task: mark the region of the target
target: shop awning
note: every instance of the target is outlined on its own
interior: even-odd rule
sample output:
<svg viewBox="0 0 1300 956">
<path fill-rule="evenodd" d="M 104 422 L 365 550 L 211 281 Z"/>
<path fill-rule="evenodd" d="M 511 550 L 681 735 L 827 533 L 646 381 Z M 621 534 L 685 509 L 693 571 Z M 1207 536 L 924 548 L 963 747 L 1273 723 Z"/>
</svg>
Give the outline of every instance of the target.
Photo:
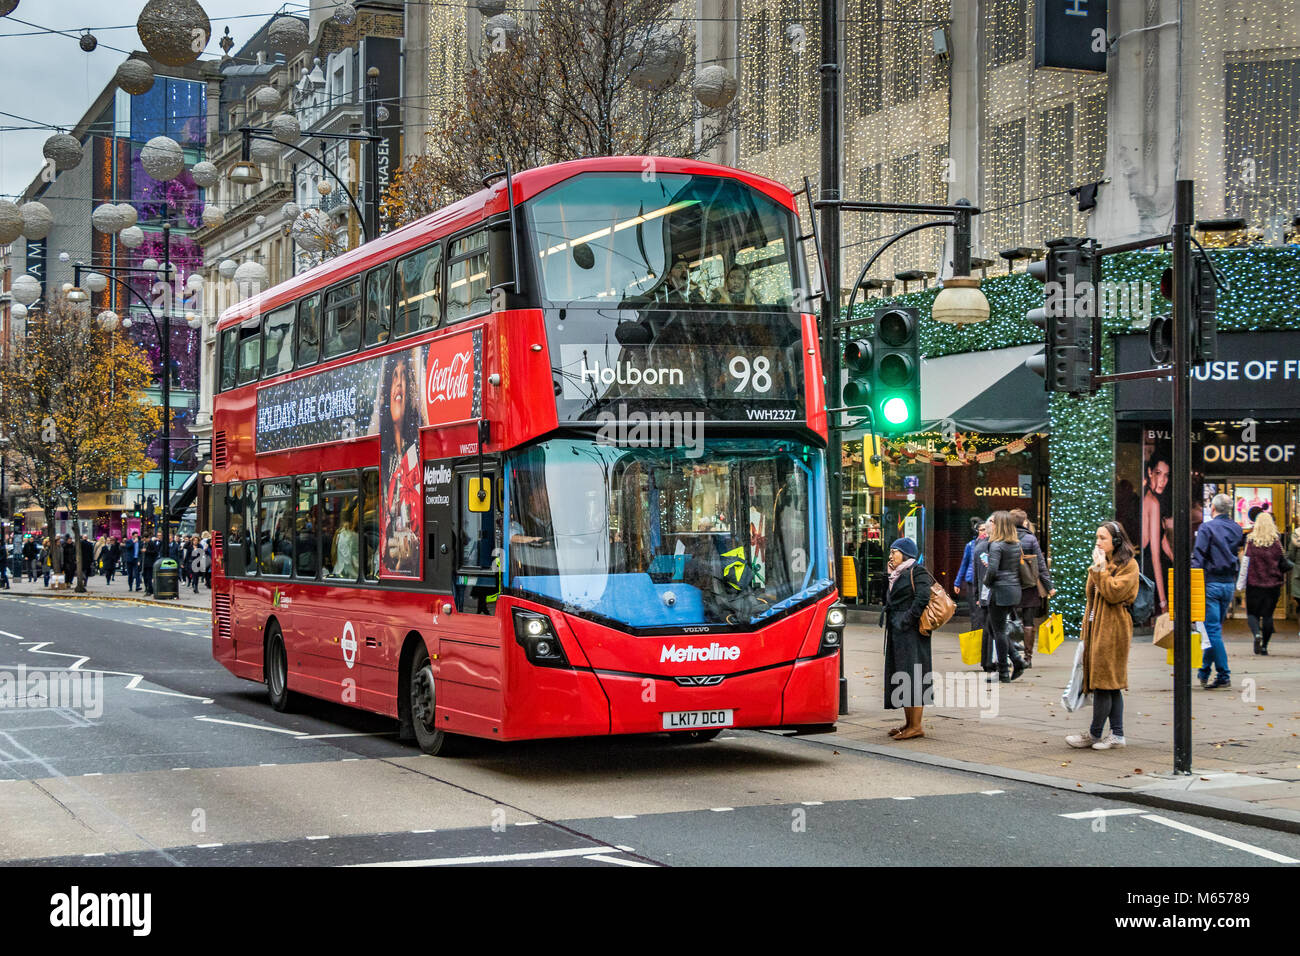
<svg viewBox="0 0 1300 956">
<path fill-rule="evenodd" d="M 1048 401 L 1043 378 L 1025 366 L 1025 359 L 1043 352 L 1045 346 L 1036 344 L 923 359 L 921 374 L 922 390 L 921 415 L 924 429 L 930 430 L 950 422 L 957 430 L 993 433 L 1024 433 L 1048 430 Z"/>
</svg>

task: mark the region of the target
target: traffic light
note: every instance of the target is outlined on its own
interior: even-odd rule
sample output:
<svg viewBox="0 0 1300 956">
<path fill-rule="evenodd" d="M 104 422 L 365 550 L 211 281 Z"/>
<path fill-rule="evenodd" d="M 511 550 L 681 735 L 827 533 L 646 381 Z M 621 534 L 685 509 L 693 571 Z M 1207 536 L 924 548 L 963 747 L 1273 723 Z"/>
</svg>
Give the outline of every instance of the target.
<svg viewBox="0 0 1300 956">
<path fill-rule="evenodd" d="M 1193 365 L 1214 361 L 1217 354 L 1217 300 L 1215 279 L 1209 263 L 1203 253 L 1194 259 L 1193 311 L 1194 315 L 1193 331 Z"/>
<path fill-rule="evenodd" d="M 1027 272 L 1045 284 L 1045 306 L 1028 312 L 1027 318 L 1046 331 L 1045 357 L 1043 363 L 1029 363 L 1031 368 L 1044 375 L 1046 391 L 1079 394 L 1091 394 L 1094 359 L 1096 304 L 1096 272 L 1099 262 L 1095 250 L 1086 239 L 1067 237 L 1049 241 L 1047 258 L 1030 263 Z"/>
<path fill-rule="evenodd" d="M 877 310 L 871 338 L 852 341 L 846 346 L 844 356 L 850 379 L 844 390 L 844 400 L 847 407 L 869 409 L 876 429 L 887 434 L 901 434 L 918 430 L 920 422 L 920 388 L 919 315 L 916 309 L 891 306 Z"/>
</svg>

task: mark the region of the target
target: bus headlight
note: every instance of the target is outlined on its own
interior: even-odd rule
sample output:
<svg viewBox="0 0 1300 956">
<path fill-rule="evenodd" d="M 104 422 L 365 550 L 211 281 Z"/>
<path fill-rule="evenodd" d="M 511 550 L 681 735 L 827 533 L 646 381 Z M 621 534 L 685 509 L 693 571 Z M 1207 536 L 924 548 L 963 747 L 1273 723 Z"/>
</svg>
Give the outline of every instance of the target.
<svg viewBox="0 0 1300 956">
<path fill-rule="evenodd" d="M 517 643 L 524 649 L 529 662 L 538 666 L 565 667 L 569 666 L 563 647 L 554 632 L 549 618 L 544 614 L 522 610 L 514 610 L 514 624 Z"/>
<path fill-rule="evenodd" d="M 820 649 L 820 653 L 824 654 L 836 651 L 842 647 L 844 629 L 847 623 L 847 609 L 843 604 L 835 603 L 827 610 Z"/>
</svg>

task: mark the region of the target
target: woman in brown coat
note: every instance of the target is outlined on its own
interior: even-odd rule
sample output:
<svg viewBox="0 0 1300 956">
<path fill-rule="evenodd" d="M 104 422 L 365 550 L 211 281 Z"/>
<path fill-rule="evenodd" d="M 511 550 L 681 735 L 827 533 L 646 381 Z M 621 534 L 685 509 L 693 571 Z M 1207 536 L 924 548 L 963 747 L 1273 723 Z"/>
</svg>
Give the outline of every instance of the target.
<svg viewBox="0 0 1300 956">
<path fill-rule="evenodd" d="M 1126 746 L 1123 729 L 1123 690 L 1127 688 L 1127 668 L 1132 636 L 1132 620 L 1128 609 L 1138 595 L 1139 573 L 1132 545 L 1118 522 L 1108 521 L 1098 528 L 1095 547 L 1086 585 L 1086 604 L 1080 639 L 1084 642 L 1082 691 L 1093 695 L 1093 720 L 1088 734 L 1066 736 L 1066 741 L 1071 747 L 1104 750 Z M 1108 719 L 1111 732 L 1103 738 L 1102 733 Z"/>
</svg>

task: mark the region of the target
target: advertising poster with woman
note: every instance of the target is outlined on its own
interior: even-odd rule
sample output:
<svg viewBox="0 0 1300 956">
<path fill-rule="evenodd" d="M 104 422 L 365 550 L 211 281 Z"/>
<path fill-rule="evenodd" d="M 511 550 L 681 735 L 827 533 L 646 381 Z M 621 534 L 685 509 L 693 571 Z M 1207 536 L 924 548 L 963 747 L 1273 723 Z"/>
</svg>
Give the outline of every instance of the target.
<svg viewBox="0 0 1300 956">
<path fill-rule="evenodd" d="M 422 518 L 422 478 L 419 445 L 420 429 L 425 423 L 421 384 L 424 380 L 419 348 L 385 355 L 376 406 L 380 439 L 380 474 L 382 501 L 380 524 L 381 577 L 420 577 Z"/>
<path fill-rule="evenodd" d="M 1149 430 L 1144 432 L 1143 455 L 1144 463 L 1141 502 L 1141 527 L 1142 571 L 1155 583 L 1157 614 L 1168 611 L 1167 572 L 1173 562 L 1173 530 L 1170 443 Z"/>
</svg>

